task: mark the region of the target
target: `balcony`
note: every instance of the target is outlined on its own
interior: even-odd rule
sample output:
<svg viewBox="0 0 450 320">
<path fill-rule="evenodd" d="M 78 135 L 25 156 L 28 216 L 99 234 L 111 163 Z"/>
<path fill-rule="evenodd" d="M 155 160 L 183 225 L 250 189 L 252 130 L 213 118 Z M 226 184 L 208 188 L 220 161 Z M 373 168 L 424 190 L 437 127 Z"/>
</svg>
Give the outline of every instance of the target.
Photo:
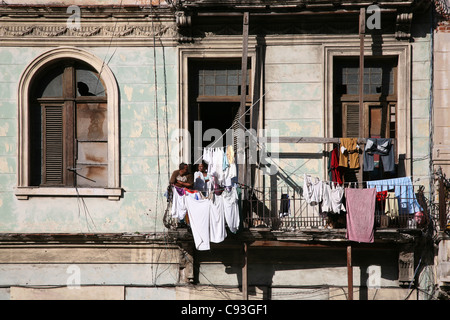
<svg viewBox="0 0 450 320">
<path fill-rule="evenodd" d="M 303 195 L 303 188 L 299 187 L 253 188 L 241 186 L 241 194 L 239 203 L 241 227 L 237 233 L 228 233 L 227 241 L 234 240 L 247 242 L 262 241 L 334 241 L 348 241 L 347 234 L 347 211 L 342 211 L 338 213 L 323 212 L 320 204 L 314 205 L 310 204 Z M 430 192 L 424 192 L 424 187 L 420 185 L 397 185 L 396 189 L 386 185 L 386 191 L 392 191 L 393 199 L 384 198 L 385 192 L 377 192 L 377 197 L 375 201 L 374 220 L 375 241 L 389 242 L 393 241 L 398 243 L 410 240 L 408 235 L 420 235 L 430 225 L 430 221 L 438 220 L 431 211 L 435 211 L 430 204 Z M 179 240 L 192 241 L 188 215 L 187 223 L 170 217 L 171 203 L 169 199 L 164 223 L 172 235 Z M 404 209 L 406 203 L 412 203 L 418 206 L 413 211 Z M 342 201 L 346 208 L 345 194 Z M 397 204 L 394 211 L 393 204 Z M 406 190 L 411 192 L 402 192 Z"/>
<path fill-rule="evenodd" d="M 321 230 L 346 229 L 347 221 L 346 216 L 347 212 L 343 210 L 339 213 L 329 212 L 323 212 L 320 204 L 310 205 L 303 195 L 303 188 L 279 187 L 275 189 L 271 188 L 247 189 L 248 199 L 242 201 L 243 215 L 243 228 L 269 229 L 275 231 L 294 232 L 308 230 Z M 387 190 L 384 192 L 377 192 L 377 197 L 375 201 L 374 224 L 374 229 L 417 229 L 424 228 L 428 222 L 427 202 L 430 196 L 423 191 L 424 187 L 420 185 L 398 185 L 398 196 L 391 200 L 387 197 L 387 191 L 394 189 L 384 185 L 380 188 Z M 402 204 L 414 202 L 421 205 L 413 213 L 401 208 Z M 346 208 L 345 195 L 341 201 Z M 412 192 L 400 192 L 408 189 Z M 395 209 L 391 205 L 395 203 Z"/>
</svg>

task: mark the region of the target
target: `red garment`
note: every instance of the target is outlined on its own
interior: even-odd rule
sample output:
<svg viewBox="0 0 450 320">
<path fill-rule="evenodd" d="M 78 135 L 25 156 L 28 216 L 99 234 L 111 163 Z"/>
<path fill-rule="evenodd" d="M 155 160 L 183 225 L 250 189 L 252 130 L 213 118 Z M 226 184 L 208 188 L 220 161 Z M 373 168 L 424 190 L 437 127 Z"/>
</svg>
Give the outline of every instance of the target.
<svg viewBox="0 0 450 320">
<path fill-rule="evenodd" d="M 382 202 L 380 201 L 384 201 L 387 197 L 387 190 L 385 191 L 377 192 L 376 196 L 376 200 Z"/>
<path fill-rule="evenodd" d="M 332 177 L 332 181 L 341 184 L 343 183 L 342 178 L 342 170 L 339 166 L 339 151 L 338 147 L 336 147 L 332 150 L 331 155 L 331 161 L 330 166 Z"/>
</svg>

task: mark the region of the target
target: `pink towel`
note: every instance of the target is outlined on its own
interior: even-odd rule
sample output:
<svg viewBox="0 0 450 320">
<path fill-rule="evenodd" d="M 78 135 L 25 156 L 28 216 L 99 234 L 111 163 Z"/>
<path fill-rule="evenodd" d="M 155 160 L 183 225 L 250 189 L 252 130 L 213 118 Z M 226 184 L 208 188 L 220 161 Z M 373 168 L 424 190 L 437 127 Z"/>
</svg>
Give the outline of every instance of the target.
<svg viewBox="0 0 450 320">
<path fill-rule="evenodd" d="M 376 197 L 376 189 L 357 189 L 345 188 L 347 215 L 347 240 L 368 243 L 374 242 L 374 220 Z"/>
</svg>

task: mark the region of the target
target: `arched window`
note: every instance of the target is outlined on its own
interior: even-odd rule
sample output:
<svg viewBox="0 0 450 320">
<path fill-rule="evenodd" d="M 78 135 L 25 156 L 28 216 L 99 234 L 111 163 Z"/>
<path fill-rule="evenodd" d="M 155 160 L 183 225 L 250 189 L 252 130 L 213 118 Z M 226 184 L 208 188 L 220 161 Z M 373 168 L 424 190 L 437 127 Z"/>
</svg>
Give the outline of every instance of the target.
<svg viewBox="0 0 450 320">
<path fill-rule="evenodd" d="M 31 63 L 22 75 L 19 87 L 19 171 L 17 194 L 21 200 L 34 195 L 80 195 L 107 196 L 115 200 L 120 196 L 118 162 L 118 92 L 116 83 L 110 69 L 94 56 L 87 52 L 74 48 L 59 48 L 45 53 Z"/>
</svg>

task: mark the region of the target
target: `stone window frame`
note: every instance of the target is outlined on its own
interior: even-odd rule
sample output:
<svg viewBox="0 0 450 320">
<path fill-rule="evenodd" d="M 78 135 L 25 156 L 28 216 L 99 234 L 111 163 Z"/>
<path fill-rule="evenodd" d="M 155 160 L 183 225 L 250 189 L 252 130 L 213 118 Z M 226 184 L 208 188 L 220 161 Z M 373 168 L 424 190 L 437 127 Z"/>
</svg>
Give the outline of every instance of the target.
<svg viewBox="0 0 450 320">
<path fill-rule="evenodd" d="M 209 46 L 188 47 L 182 46 L 178 47 L 178 75 L 179 79 L 178 94 L 179 94 L 178 101 L 179 108 L 177 121 L 181 132 L 189 127 L 188 122 L 189 100 L 188 96 L 189 90 L 189 60 L 194 59 L 234 59 L 238 58 L 242 59 L 242 40 L 233 41 L 229 39 L 231 41 L 214 43 Z M 181 135 L 174 138 L 178 143 L 178 149 L 173 151 L 172 156 L 174 161 L 190 163 L 189 152 L 185 151 L 190 149 L 190 142 Z M 256 73 L 257 46 L 250 39 L 248 49 L 248 59 L 250 59 L 252 67 L 249 76 L 249 83 L 254 85 Z M 253 89 L 249 87 L 250 97 L 253 97 Z"/>
<path fill-rule="evenodd" d="M 25 69 L 21 74 L 18 86 L 18 140 L 17 183 L 15 190 L 16 197 L 20 200 L 27 200 L 31 197 L 38 196 L 87 196 L 106 197 L 111 200 L 119 200 L 122 195 L 122 190 L 120 187 L 120 166 L 119 131 L 119 91 L 117 82 L 111 69 L 99 58 L 87 51 L 79 48 L 71 47 L 59 47 L 45 52 L 36 57 Z M 108 109 L 107 113 L 108 117 L 108 185 L 104 188 L 80 187 L 42 187 L 30 186 L 29 149 L 29 143 L 28 139 L 29 133 L 29 91 L 32 80 L 46 67 L 58 60 L 67 60 L 69 59 L 80 60 L 87 64 L 97 71 L 101 75 L 108 94 L 107 99 Z"/>
</svg>

